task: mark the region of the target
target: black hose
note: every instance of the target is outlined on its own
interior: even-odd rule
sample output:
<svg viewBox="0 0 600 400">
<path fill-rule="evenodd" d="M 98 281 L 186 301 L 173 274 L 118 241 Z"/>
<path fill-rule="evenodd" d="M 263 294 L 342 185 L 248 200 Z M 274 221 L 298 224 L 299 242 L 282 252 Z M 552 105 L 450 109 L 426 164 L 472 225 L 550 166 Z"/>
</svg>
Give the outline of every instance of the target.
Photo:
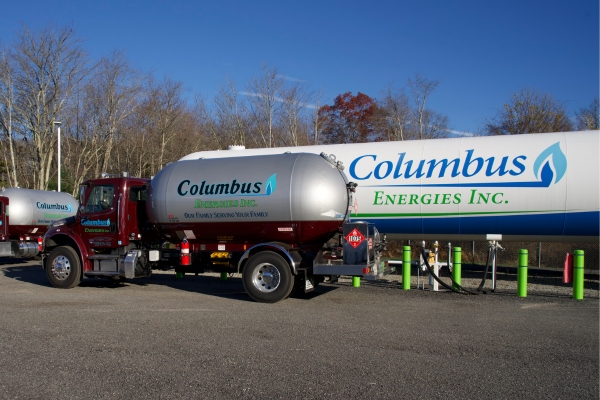
<svg viewBox="0 0 600 400">
<path fill-rule="evenodd" d="M 425 252 L 425 248 L 422 246 L 422 256 L 427 269 L 433 278 L 441 285 L 445 288 L 452 291 L 460 294 L 469 295 L 476 295 L 481 294 L 481 292 L 473 291 L 464 288 L 459 284 L 450 276 L 450 280 L 452 281 L 453 285 L 449 285 L 442 281 L 434 272 L 428 262 L 428 259 Z"/>
<path fill-rule="evenodd" d="M 486 293 L 486 292 L 482 290 L 485 284 L 486 279 L 489 271 L 490 261 L 490 254 L 493 250 L 491 246 L 488 247 L 488 252 L 486 262 L 486 266 L 484 270 L 484 272 L 481 283 L 477 289 L 478 292 Z"/>
<path fill-rule="evenodd" d="M 474 295 L 483 294 L 487 294 L 486 290 L 482 290 L 485 284 L 487 276 L 489 272 L 490 262 L 490 254 L 494 259 L 496 255 L 491 253 L 496 251 L 496 247 L 490 245 L 488 248 L 488 252 L 486 262 L 486 267 L 485 267 L 481 283 L 475 291 L 470 290 L 463 287 L 454 280 L 450 273 L 450 279 L 453 284 L 452 286 L 445 283 L 436 275 L 431 267 L 428 262 L 428 258 L 425 253 L 425 249 L 426 248 L 422 247 L 422 256 L 428 271 L 437 282 L 447 289 L 462 294 L 470 294 Z"/>
</svg>

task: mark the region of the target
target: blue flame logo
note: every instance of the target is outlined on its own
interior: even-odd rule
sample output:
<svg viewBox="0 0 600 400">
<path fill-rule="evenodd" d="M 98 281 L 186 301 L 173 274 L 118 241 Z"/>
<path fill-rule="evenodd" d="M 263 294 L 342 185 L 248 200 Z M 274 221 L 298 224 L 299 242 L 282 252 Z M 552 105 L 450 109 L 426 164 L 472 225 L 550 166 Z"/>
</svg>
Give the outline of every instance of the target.
<svg viewBox="0 0 600 400">
<path fill-rule="evenodd" d="M 266 195 L 268 196 L 272 194 L 275 191 L 276 187 L 276 174 L 273 174 L 272 176 L 267 179 L 266 184 L 266 189 L 265 187 Z"/>
<path fill-rule="evenodd" d="M 538 156 L 534 163 L 533 170 L 534 168 L 534 175 L 541 181 L 548 184 L 548 186 L 552 183 L 553 177 L 555 184 L 559 182 L 566 172 L 567 166 L 567 161 L 566 157 L 560 148 L 560 143 L 557 142 L 546 149 Z M 551 158 L 552 164 L 551 166 L 549 158 Z M 552 169 L 552 165 L 554 168 L 554 172 Z"/>
</svg>

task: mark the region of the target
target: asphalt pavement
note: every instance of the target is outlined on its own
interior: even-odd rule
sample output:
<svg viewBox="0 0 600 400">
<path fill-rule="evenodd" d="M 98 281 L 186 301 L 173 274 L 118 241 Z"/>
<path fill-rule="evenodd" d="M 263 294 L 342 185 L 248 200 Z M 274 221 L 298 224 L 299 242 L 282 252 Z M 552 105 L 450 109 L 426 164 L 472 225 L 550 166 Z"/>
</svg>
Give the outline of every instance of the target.
<svg viewBox="0 0 600 400">
<path fill-rule="evenodd" d="M 51 287 L 38 261 L 0 258 L 0 398 L 87 399 L 161 398 L 252 399 L 450 398 L 599 399 L 599 299 L 589 297 L 579 302 L 566 295 L 531 295 L 523 299 L 507 292 L 475 296 L 417 290 L 404 291 L 398 282 L 365 282 L 355 289 L 348 280 L 320 286 L 308 296 L 290 298 L 275 304 L 262 304 L 251 301 L 244 292 L 239 275 L 222 282 L 216 274 L 177 278 L 171 272 L 118 284 L 102 279 L 86 280 L 74 289 L 64 290 Z"/>
</svg>

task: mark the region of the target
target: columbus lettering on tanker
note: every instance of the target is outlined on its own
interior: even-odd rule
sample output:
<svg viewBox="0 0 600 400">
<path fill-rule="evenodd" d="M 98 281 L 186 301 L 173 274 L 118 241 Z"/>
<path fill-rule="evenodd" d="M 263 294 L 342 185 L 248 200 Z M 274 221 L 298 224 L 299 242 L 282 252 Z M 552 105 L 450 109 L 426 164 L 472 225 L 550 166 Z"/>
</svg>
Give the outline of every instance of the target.
<svg viewBox="0 0 600 400">
<path fill-rule="evenodd" d="M 547 188 L 558 183 L 565 175 L 567 168 L 567 159 L 560 147 L 560 142 L 556 142 L 541 152 L 531 164 L 527 155 L 481 157 L 472 148 L 464 151 L 462 157 L 437 159 L 415 159 L 405 152 L 399 152 L 397 160 L 379 160 L 377 154 L 368 154 L 357 157 L 350 164 L 349 172 L 351 177 L 359 181 L 368 181 L 362 187 L 374 188 L 371 204 L 375 206 L 414 206 L 453 205 L 466 204 L 475 206 L 480 205 L 498 205 L 509 204 L 508 192 L 515 193 L 512 189 L 525 188 Z M 386 182 L 375 183 L 379 180 Z"/>
<path fill-rule="evenodd" d="M 185 179 L 179 182 L 176 189 L 179 196 L 192 198 L 193 209 L 203 209 L 197 211 L 191 210 L 182 214 L 185 219 L 205 219 L 240 218 L 267 218 L 269 213 L 265 211 L 243 211 L 238 209 L 258 207 L 260 202 L 257 197 L 272 195 L 276 189 L 277 185 L 276 173 L 265 180 L 248 182 L 235 179 L 229 182 L 212 183 L 208 179 L 198 180 Z M 201 211 L 208 209 L 235 209 L 231 211 L 213 212 Z"/>
<path fill-rule="evenodd" d="M 405 181 L 397 183 L 382 185 L 368 185 L 367 187 L 483 187 L 548 187 L 559 182 L 565 174 L 567 166 L 567 160 L 560 148 L 561 143 L 557 142 L 546 149 L 538 156 L 533 164 L 533 172 L 535 180 L 517 181 L 510 179 L 503 182 L 495 182 L 482 180 L 472 181 L 484 177 L 515 177 L 523 175 L 527 168 L 526 163 L 527 155 L 519 155 L 511 158 L 510 156 L 485 158 L 476 156 L 474 149 L 465 150 L 465 158 L 445 159 L 424 159 L 418 160 L 410 159 L 405 152 L 398 153 L 398 160 L 377 160 L 377 155 L 373 154 L 360 156 L 353 160 L 350 166 L 349 171 L 352 178 L 361 181 L 371 179 L 382 180 L 388 178 Z M 452 177 L 474 178 L 458 183 L 453 182 L 429 183 L 423 180 Z M 370 172 L 361 175 L 356 171 L 360 166 Z M 422 181 L 412 183 L 416 178 Z"/>
<path fill-rule="evenodd" d="M 74 212 L 73 211 L 73 207 L 70 203 L 66 204 L 67 205 L 63 204 L 55 203 L 51 204 L 43 202 L 36 202 L 36 206 L 38 209 L 45 210 L 52 210 L 67 211 L 70 213 Z"/>
<path fill-rule="evenodd" d="M 266 181 L 250 182 L 241 182 L 234 178 L 231 182 L 221 183 L 211 183 L 207 180 L 193 182 L 188 179 L 182 180 L 177 186 L 177 194 L 180 196 L 191 196 L 195 197 L 208 196 L 231 197 L 232 196 L 269 196 L 276 190 L 276 174 L 272 174 Z"/>
</svg>

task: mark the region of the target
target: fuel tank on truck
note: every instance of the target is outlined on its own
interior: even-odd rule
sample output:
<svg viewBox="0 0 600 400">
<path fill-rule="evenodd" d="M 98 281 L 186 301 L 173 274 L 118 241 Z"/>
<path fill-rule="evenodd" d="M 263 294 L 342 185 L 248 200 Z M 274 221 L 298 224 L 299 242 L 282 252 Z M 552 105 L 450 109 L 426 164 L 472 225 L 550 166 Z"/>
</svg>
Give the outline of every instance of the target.
<svg viewBox="0 0 600 400">
<path fill-rule="evenodd" d="M 337 232 L 347 215 L 349 204 L 348 181 L 338 165 L 326 156 L 305 153 L 285 154 L 181 161 L 170 164 L 160 171 L 150 182 L 146 207 L 150 221 L 172 242 L 181 241 L 185 235 L 190 242 L 203 243 L 228 242 L 253 244 L 266 241 L 293 244 L 303 247 L 320 246 Z"/>
<path fill-rule="evenodd" d="M 75 198 L 68 193 L 18 188 L 5 188 L 0 191 L 0 195 L 9 198 L 9 236 L 13 239 L 23 235 L 43 235 L 46 231 L 48 225 L 62 219 L 67 218 L 76 214 L 79 204 Z"/>
</svg>

